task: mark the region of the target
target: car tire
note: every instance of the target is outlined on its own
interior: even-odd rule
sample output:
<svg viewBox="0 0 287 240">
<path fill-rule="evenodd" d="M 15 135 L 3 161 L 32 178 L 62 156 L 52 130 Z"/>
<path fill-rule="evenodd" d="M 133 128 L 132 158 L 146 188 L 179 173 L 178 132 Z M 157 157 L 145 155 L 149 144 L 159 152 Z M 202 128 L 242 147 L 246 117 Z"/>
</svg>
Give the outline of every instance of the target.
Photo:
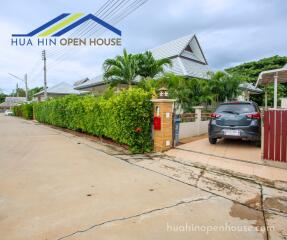
<svg viewBox="0 0 287 240">
<path fill-rule="evenodd" d="M 209 143 L 212 144 L 216 144 L 217 142 L 217 138 L 209 138 Z"/>
</svg>

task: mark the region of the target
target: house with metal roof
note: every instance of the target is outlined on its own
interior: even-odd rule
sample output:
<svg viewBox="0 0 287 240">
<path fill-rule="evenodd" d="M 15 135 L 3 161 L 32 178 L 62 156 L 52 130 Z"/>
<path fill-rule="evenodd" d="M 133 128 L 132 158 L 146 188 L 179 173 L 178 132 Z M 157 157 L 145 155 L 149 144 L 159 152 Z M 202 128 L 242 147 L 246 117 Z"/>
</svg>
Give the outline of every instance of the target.
<svg viewBox="0 0 287 240">
<path fill-rule="evenodd" d="M 3 110 L 1 111 L 13 108 L 15 106 L 22 104 L 26 102 L 26 98 L 24 97 L 6 97 L 4 103 L 3 101 L 0 105 L 0 111 Z"/>
<path fill-rule="evenodd" d="M 196 35 L 192 34 L 193 35 L 188 35 L 161 45 L 158 47 L 147 50 L 151 51 L 155 59 L 160 59 L 167 58 L 171 59 L 172 66 L 166 66 L 164 70 L 167 72 L 171 72 L 177 75 L 179 75 L 192 78 L 193 77 L 205 79 L 209 79 L 209 75 L 210 69 Z M 74 88 L 77 90 L 83 90 L 95 92 L 102 92 L 107 88 L 107 84 L 103 80 L 103 73 L 91 79 L 87 79 L 84 81 L 79 81 L 74 84 Z M 117 88 L 123 88 L 127 86 L 122 85 Z"/>
<path fill-rule="evenodd" d="M 61 83 L 55 85 L 47 88 L 47 94 L 48 98 L 51 98 L 64 96 L 72 94 L 80 94 L 83 92 L 74 89 L 74 86 L 65 82 L 61 82 Z M 39 92 L 35 94 L 34 95 L 34 99 L 35 97 L 37 101 L 43 101 L 44 99 L 44 90 L 43 90 Z"/>
</svg>

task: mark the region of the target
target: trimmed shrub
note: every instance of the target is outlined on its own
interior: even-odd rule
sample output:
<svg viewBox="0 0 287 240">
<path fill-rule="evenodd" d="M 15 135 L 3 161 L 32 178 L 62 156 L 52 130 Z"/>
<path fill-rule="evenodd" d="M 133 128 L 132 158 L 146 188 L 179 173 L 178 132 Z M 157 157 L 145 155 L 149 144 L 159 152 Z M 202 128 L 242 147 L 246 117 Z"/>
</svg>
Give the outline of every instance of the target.
<svg viewBox="0 0 287 240">
<path fill-rule="evenodd" d="M 122 91 L 119 95 L 114 95 L 107 99 L 103 97 L 85 96 L 78 96 L 72 95 L 60 98 L 53 99 L 43 102 L 34 104 L 34 114 L 36 119 L 40 122 L 74 130 L 88 133 L 93 135 L 107 137 L 121 144 L 127 144 L 132 152 L 137 153 L 147 152 L 152 150 L 151 128 L 152 116 L 152 111 L 151 94 L 141 89 L 130 89 Z"/>
<path fill-rule="evenodd" d="M 28 104 L 29 103 L 25 104 L 24 104 L 16 106 L 13 107 L 13 112 L 15 116 L 22 117 L 26 119 L 33 119 L 33 105 L 32 103 Z"/>
</svg>

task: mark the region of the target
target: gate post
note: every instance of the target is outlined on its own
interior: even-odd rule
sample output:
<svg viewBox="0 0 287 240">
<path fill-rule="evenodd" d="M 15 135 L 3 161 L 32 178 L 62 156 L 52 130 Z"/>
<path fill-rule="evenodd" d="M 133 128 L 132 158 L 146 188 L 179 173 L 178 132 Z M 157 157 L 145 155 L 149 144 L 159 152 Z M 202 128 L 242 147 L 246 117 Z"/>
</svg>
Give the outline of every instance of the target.
<svg viewBox="0 0 287 240">
<path fill-rule="evenodd" d="M 162 152 L 172 148 L 173 142 L 173 115 L 174 105 L 175 99 L 159 98 L 157 99 L 152 99 L 153 105 L 154 105 L 153 109 L 154 113 L 154 127 L 153 131 L 154 151 L 157 152 Z"/>
<path fill-rule="evenodd" d="M 196 106 L 192 108 L 195 109 L 195 122 L 197 126 L 197 135 L 200 135 L 200 129 L 201 115 L 203 107 L 204 106 Z"/>
</svg>

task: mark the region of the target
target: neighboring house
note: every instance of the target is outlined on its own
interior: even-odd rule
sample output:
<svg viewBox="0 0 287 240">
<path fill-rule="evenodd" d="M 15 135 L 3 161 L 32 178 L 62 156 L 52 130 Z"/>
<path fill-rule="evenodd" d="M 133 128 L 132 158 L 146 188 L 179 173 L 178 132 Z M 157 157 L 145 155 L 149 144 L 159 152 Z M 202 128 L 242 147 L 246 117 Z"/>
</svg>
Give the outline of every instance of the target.
<svg viewBox="0 0 287 240">
<path fill-rule="evenodd" d="M 84 81 L 79 81 L 75 83 L 74 84 L 74 89 L 78 90 L 82 90 L 90 92 L 92 92 L 97 95 L 99 95 L 105 91 L 108 87 L 109 86 L 103 79 L 103 74 L 96 76 L 95 78 L 87 79 Z M 116 91 L 118 91 L 120 90 L 128 87 L 128 84 L 118 84 L 116 87 Z"/>
<path fill-rule="evenodd" d="M 8 109 L 10 109 L 15 106 L 26 102 L 26 98 L 24 97 L 6 97 L 4 102 L 0 104 L 0 111 L 4 111 Z"/>
<path fill-rule="evenodd" d="M 51 98 L 60 97 L 72 94 L 80 94 L 83 92 L 74 89 L 73 85 L 69 84 L 65 82 L 61 82 L 61 83 L 55 85 L 51 87 L 47 88 L 47 94 L 48 98 Z M 37 101 L 43 101 L 44 99 L 44 90 L 34 94 L 34 99 L 35 97 Z"/>
<path fill-rule="evenodd" d="M 258 94 L 262 94 L 264 92 L 263 90 L 258 88 L 251 83 L 246 82 L 242 82 L 244 83 L 239 84 L 239 89 L 243 91 L 242 92 L 241 95 L 237 97 L 237 100 L 242 101 L 249 101 L 250 99 L 250 95 Z"/>
<path fill-rule="evenodd" d="M 165 67 L 165 71 L 175 73 L 175 74 L 187 77 L 193 77 L 205 79 L 209 79 L 208 73 L 211 71 L 209 67 L 206 59 L 198 41 L 197 37 L 193 34 L 171 41 L 160 46 L 149 50 L 151 51 L 155 59 L 169 58 L 172 62 L 172 66 Z M 103 75 L 99 75 L 94 78 L 82 80 L 75 83 L 75 89 L 80 90 L 91 91 L 96 93 L 100 93 L 104 91 L 107 87 L 106 81 L 103 81 Z M 124 88 L 128 85 L 123 84 L 118 86 L 119 89 Z"/>
</svg>

